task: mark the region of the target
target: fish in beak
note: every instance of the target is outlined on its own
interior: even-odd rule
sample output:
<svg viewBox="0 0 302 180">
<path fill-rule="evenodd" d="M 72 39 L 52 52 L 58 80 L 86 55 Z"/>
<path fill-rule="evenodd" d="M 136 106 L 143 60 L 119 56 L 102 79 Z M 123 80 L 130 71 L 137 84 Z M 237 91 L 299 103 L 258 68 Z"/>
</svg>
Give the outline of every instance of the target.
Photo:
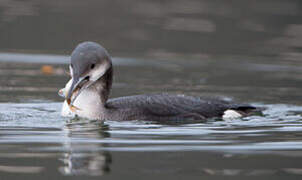
<svg viewBox="0 0 302 180">
<path fill-rule="evenodd" d="M 74 112 L 77 110 L 80 110 L 80 108 L 78 108 L 72 104 L 75 100 L 78 95 L 79 95 L 81 87 L 80 85 L 80 81 L 73 81 L 73 79 L 69 80 L 67 84 L 66 84 L 64 88 L 63 88 L 58 91 L 58 95 L 64 98 L 65 98 L 66 101 L 71 111 Z"/>
<path fill-rule="evenodd" d="M 73 78 L 72 80 L 70 88 L 67 89 L 69 90 L 66 90 L 65 100 L 66 98 L 67 103 L 69 106 L 71 111 L 73 112 L 77 110 L 82 110 L 77 107 L 73 105 L 73 104 L 76 99 L 80 94 L 83 90 L 90 86 L 92 83 L 93 82 L 89 81 L 89 76 L 85 76 L 87 77 Z"/>
</svg>

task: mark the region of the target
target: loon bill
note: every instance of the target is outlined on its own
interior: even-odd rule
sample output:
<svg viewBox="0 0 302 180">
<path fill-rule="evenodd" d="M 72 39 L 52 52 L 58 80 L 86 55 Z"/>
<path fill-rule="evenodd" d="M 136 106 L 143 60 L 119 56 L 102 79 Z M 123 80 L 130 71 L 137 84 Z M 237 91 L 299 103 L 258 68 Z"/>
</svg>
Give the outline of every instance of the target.
<svg viewBox="0 0 302 180">
<path fill-rule="evenodd" d="M 67 115 L 74 114 L 80 117 L 91 119 L 104 120 L 108 119 L 113 120 L 140 120 L 163 121 L 174 121 L 187 119 L 194 120 L 205 120 L 209 118 L 218 117 L 236 118 L 248 115 L 251 112 L 257 109 L 249 104 L 241 104 L 208 97 L 205 98 L 189 96 L 178 94 L 174 95 L 165 93 L 159 94 L 149 94 L 129 96 L 117 98 L 108 99 L 112 84 L 113 74 L 113 70 L 111 58 L 108 52 L 100 45 L 94 42 L 83 42 L 78 45 L 71 54 L 70 71 L 71 78 L 64 88 L 59 92 L 65 99 L 62 111 L 62 116 Z"/>
</svg>

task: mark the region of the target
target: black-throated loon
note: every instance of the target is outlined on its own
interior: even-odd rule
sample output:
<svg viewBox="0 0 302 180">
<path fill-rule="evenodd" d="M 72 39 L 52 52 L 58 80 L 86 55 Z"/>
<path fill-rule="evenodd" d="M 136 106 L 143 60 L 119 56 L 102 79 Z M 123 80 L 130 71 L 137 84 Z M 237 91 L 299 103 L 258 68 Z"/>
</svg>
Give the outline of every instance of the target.
<svg viewBox="0 0 302 180">
<path fill-rule="evenodd" d="M 65 88 L 59 91 L 66 99 L 63 106 L 62 115 L 67 116 L 73 114 L 84 118 L 102 120 L 140 120 L 163 121 L 183 120 L 187 119 L 194 120 L 204 120 L 215 117 L 240 117 L 257 108 L 250 105 L 234 103 L 217 99 L 195 97 L 183 95 L 161 94 L 157 94 L 139 95 L 108 99 L 112 84 L 113 76 L 113 70 L 111 58 L 107 51 L 99 44 L 92 42 L 83 42 L 76 47 L 72 53 L 70 67 L 71 80 L 67 83 Z"/>
</svg>

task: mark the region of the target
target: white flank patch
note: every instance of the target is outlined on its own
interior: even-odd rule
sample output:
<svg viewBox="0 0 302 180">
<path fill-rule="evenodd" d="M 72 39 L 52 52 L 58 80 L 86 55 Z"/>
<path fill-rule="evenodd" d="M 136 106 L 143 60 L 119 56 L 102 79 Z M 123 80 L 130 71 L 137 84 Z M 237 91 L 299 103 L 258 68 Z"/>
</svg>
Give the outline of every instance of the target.
<svg viewBox="0 0 302 180">
<path fill-rule="evenodd" d="M 226 110 L 224 113 L 223 117 L 222 115 L 223 120 L 230 120 L 240 118 L 242 117 L 242 115 L 234 110 Z"/>
</svg>

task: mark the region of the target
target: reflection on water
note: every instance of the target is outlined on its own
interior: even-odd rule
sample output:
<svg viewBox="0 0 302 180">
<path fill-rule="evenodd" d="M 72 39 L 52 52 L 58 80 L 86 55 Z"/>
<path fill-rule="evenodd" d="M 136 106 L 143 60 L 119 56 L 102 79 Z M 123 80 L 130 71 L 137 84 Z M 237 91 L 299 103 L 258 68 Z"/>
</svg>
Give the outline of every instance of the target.
<svg viewBox="0 0 302 180">
<path fill-rule="evenodd" d="M 66 138 L 62 148 L 66 150 L 60 160 L 65 164 L 58 169 L 64 174 L 67 175 L 86 175 L 99 176 L 104 174 L 110 172 L 111 157 L 110 152 L 100 150 L 101 148 L 106 146 L 106 144 L 98 143 L 92 143 L 88 141 L 91 140 L 109 138 L 110 134 L 107 132 L 109 128 L 108 125 L 98 122 L 85 121 L 81 122 L 76 122 L 72 121 L 67 123 L 63 129 L 66 135 Z M 79 143 L 76 141 L 83 139 L 87 140 L 87 143 Z"/>
</svg>

